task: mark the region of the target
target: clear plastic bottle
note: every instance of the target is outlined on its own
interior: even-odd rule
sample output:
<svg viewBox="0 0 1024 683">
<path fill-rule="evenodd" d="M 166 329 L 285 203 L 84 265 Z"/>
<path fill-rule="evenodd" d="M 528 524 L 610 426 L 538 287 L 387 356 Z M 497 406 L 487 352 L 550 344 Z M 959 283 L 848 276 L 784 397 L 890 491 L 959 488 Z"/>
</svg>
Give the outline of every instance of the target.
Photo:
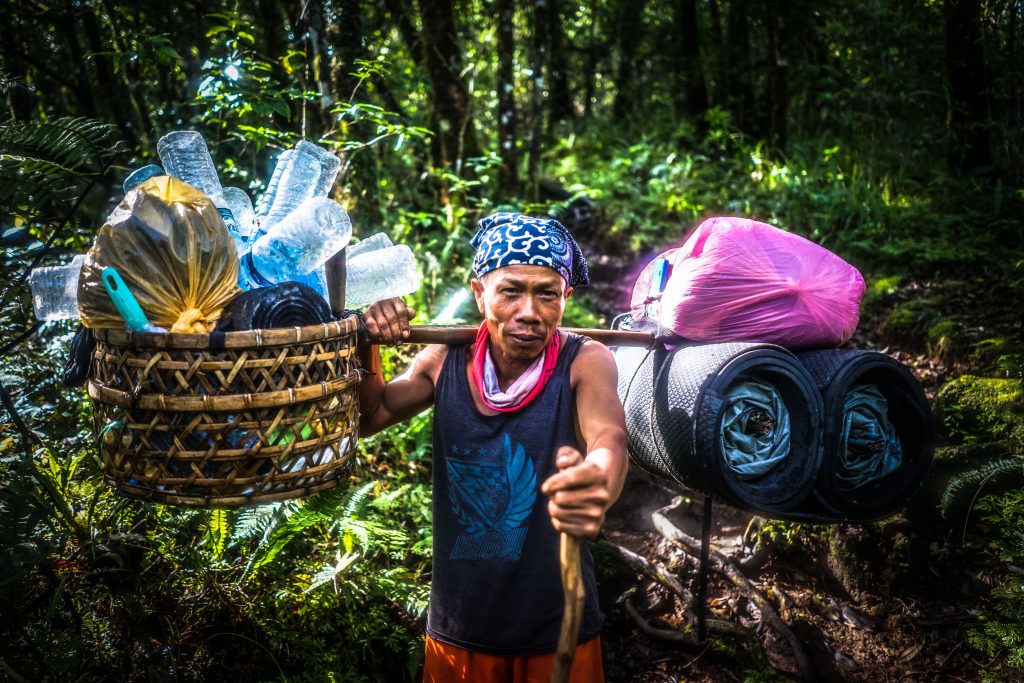
<svg viewBox="0 0 1024 683">
<path fill-rule="evenodd" d="M 304 143 L 309 146 L 311 152 L 317 156 L 321 164 L 320 174 L 312 196 L 329 196 L 340 170 L 341 162 L 340 158 L 326 149 L 309 143 Z"/>
<path fill-rule="evenodd" d="M 267 197 L 269 205 L 260 222 L 260 231 L 265 232 L 281 221 L 305 201 L 313 197 L 321 171 L 322 164 L 315 150 L 316 146 L 302 140 L 286 158 L 282 155 L 283 162 L 279 160 L 278 165 L 284 165 L 272 196 Z M 278 174 L 276 167 L 274 175 Z"/>
<path fill-rule="evenodd" d="M 36 318 L 41 321 L 48 321 L 78 318 L 79 314 L 77 296 L 79 279 L 85 255 L 76 255 L 68 265 L 37 268 L 31 271 L 29 278 L 32 292 L 33 305 Z"/>
<path fill-rule="evenodd" d="M 258 224 L 267 214 L 274 201 L 280 181 L 285 169 L 288 165 L 288 159 L 294 154 L 294 150 L 289 149 L 284 151 L 279 155 L 266 189 L 258 198 L 255 207 L 255 211 Z"/>
<path fill-rule="evenodd" d="M 150 164 L 137 169 L 127 176 L 123 183 L 123 190 L 125 194 L 150 178 L 166 174 L 161 166 L 154 164 Z"/>
<path fill-rule="evenodd" d="M 401 244 L 396 246 L 375 250 L 346 261 L 346 307 L 355 308 L 388 298 L 406 295 L 417 290 L 421 281 L 421 276 L 417 268 L 413 254 L 407 245 Z"/>
<path fill-rule="evenodd" d="M 227 207 L 231 212 L 236 223 L 238 235 L 245 240 L 251 237 L 256 229 L 256 219 L 251 199 L 243 189 L 235 187 L 223 187 L 223 194 Z"/>
<path fill-rule="evenodd" d="M 243 255 L 240 270 L 240 286 L 246 289 L 300 279 L 323 265 L 326 260 L 345 247 L 351 236 L 351 222 L 345 210 L 332 200 L 323 197 L 306 200 L 294 211 L 253 242 L 249 250 Z"/>
<path fill-rule="evenodd" d="M 199 132 L 188 130 L 167 132 L 157 143 L 157 150 L 164 168 L 168 174 L 191 185 L 206 194 L 218 208 L 226 208 L 220 181 L 207 144 Z"/>
<path fill-rule="evenodd" d="M 391 240 L 387 234 L 380 232 L 363 239 L 354 244 L 350 244 L 346 249 L 346 260 L 350 260 L 369 252 L 394 246 Z"/>
</svg>

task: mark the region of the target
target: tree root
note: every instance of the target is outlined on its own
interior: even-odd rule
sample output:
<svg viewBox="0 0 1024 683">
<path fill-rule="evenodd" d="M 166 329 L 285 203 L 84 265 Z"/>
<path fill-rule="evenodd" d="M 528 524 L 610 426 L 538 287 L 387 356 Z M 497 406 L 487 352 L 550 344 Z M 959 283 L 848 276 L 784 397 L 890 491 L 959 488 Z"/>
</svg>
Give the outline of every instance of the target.
<svg viewBox="0 0 1024 683">
<path fill-rule="evenodd" d="M 683 616 L 691 627 L 696 625 L 696 616 L 693 610 L 694 596 L 670 571 L 661 565 L 605 539 L 601 543 L 616 554 L 619 559 L 630 568 L 666 588 L 680 599 L 683 605 Z M 630 589 L 620 600 L 624 603 L 626 613 L 641 631 L 653 638 L 690 647 L 704 647 L 707 643 L 678 631 L 658 628 L 650 624 L 636 609 L 631 600 L 634 589 Z M 736 637 L 746 640 L 751 640 L 755 636 L 749 629 L 729 621 L 714 618 L 705 620 L 709 632 Z"/>
<path fill-rule="evenodd" d="M 780 617 L 775 607 L 762 592 L 758 590 L 734 563 L 719 551 L 712 549 L 709 554 L 713 568 L 727 578 L 740 593 L 754 604 L 761 613 L 761 623 L 769 626 L 785 639 L 793 654 L 801 680 L 814 680 L 814 671 L 802 643 Z M 669 541 L 689 554 L 699 557 L 701 550 L 701 542 L 685 533 L 668 520 L 666 513 L 679 507 L 685 500 L 681 497 L 675 497 L 670 504 L 652 513 L 652 521 L 657 531 Z"/>
<path fill-rule="evenodd" d="M 624 610 L 640 631 L 651 638 L 671 643 L 688 649 L 699 650 L 707 647 L 707 641 L 703 642 L 681 631 L 656 627 L 646 620 L 636 609 L 632 603 L 632 598 L 628 595 L 623 602 Z"/>
<path fill-rule="evenodd" d="M 664 586 L 679 597 L 687 607 L 692 604 L 694 597 L 671 572 L 661 565 L 652 562 L 648 559 L 610 541 L 604 540 L 606 547 L 613 551 L 622 562 L 635 571 Z"/>
</svg>

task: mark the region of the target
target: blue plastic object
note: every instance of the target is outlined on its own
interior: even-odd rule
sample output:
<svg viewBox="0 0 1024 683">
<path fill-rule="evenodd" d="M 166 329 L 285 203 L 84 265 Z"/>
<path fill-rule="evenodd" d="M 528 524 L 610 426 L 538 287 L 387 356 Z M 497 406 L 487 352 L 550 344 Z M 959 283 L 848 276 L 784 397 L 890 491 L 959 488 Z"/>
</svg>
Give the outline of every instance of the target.
<svg viewBox="0 0 1024 683">
<path fill-rule="evenodd" d="M 165 331 L 150 323 L 138 302 L 116 269 L 112 267 L 105 267 L 101 274 L 107 292 L 119 313 L 125 321 L 127 329 L 133 331 Z"/>
<path fill-rule="evenodd" d="M 651 304 L 655 301 L 659 299 L 666 286 L 670 271 L 670 263 L 666 258 L 660 257 L 655 260 L 652 273 L 648 295 L 648 300 L 652 303 L 648 303 L 646 310 L 647 316 L 652 316 L 656 313 L 656 309 L 652 308 Z"/>
</svg>

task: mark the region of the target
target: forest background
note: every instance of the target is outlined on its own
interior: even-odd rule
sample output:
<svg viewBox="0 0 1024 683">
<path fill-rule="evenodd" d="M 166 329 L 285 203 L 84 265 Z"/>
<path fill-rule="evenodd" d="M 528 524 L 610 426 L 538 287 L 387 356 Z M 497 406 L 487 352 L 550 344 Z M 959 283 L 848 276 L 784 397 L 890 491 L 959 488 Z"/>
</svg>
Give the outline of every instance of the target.
<svg viewBox="0 0 1024 683">
<path fill-rule="evenodd" d="M 63 262 L 87 249 L 131 169 L 156 161 L 156 140 L 171 129 L 196 128 L 209 142 L 225 183 L 261 193 L 277 152 L 303 137 L 334 150 L 345 160 L 334 196 L 349 209 L 359 238 L 382 230 L 413 248 L 426 280 L 412 300 L 420 322 L 474 322 L 464 299 L 475 220 L 500 208 L 561 217 L 578 235 L 603 285 L 570 305 L 568 323 L 600 327 L 624 307 L 630 273 L 712 214 L 752 217 L 808 237 L 843 256 L 865 273 L 869 286 L 857 344 L 888 350 L 914 366 L 934 402 L 942 442 L 933 473 L 915 505 L 896 520 L 857 528 L 761 523 L 755 541 L 778 557 L 837 547 L 862 568 L 843 575 L 848 583 L 906 606 L 940 597 L 958 615 L 921 640 L 946 641 L 959 656 L 925 661 L 913 650 L 884 665 L 889 674 L 920 673 L 923 680 L 1020 678 L 1024 669 L 1024 389 L 1021 302 L 1024 298 L 1024 86 L 1020 0 L 830 0 L 520 1 L 385 0 L 221 1 L 4 0 L 0 31 L 0 219 L 3 229 L 0 400 L 0 680 L 409 680 L 420 661 L 430 562 L 430 415 L 362 442 L 350 479 L 336 490 L 310 499 L 237 511 L 180 509 L 119 498 L 101 482 L 87 398 L 59 383 L 73 324 L 34 322 L 26 277 L 29 268 Z M 724 669 L 737 680 L 772 680 L 780 675 L 763 656 L 737 657 L 747 644 L 721 644 L 664 680 L 698 680 Z M 612 623 L 626 621 L 609 578 L 601 593 Z M 630 571 L 606 566 L 602 574 L 637 583 Z M 861 661 L 857 680 L 880 680 Z M 408 356 L 400 349 L 387 359 L 392 368 Z M 614 665 L 609 680 L 634 680 Z M 653 668 L 635 680 L 662 680 Z M 647 637 L 625 628 L 624 642 Z"/>
</svg>

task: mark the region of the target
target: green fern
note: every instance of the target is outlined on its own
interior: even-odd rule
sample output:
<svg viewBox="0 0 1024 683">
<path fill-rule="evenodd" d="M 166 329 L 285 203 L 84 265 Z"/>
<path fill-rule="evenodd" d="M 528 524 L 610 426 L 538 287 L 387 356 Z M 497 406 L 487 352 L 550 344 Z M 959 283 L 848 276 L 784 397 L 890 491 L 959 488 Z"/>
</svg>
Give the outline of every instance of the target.
<svg viewBox="0 0 1024 683">
<path fill-rule="evenodd" d="M 983 486 L 994 480 L 998 485 L 1010 480 L 1011 475 L 1019 476 L 1024 473 L 1024 459 L 1019 456 L 991 461 L 979 467 L 952 477 L 945 487 L 939 505 L 941 514 L 947 517 L 951 510 L 969 508 L 973 503 Z"/>
<path fill-rule="evenodd" d="M 223 509 L 214 509 L 210 513 L 206 536 L 213 555 L 215 559 L 219 560 L 223 558 L 223 553 L 231 534 L 230 519 L 230 511 Z"/>
<path fill-rule="evenodd" d="M 91 119 L 78 117 L 65 117 L 46 121 L 0 123 L 0 206 L 28 208 L 40 211 L 53 199 L 63 197 L 75 189 L 71 180 L 96 174 L 103 166 L 103 162 L 121 151 L 122 145 L 114 126 Z"/>
</svg>

